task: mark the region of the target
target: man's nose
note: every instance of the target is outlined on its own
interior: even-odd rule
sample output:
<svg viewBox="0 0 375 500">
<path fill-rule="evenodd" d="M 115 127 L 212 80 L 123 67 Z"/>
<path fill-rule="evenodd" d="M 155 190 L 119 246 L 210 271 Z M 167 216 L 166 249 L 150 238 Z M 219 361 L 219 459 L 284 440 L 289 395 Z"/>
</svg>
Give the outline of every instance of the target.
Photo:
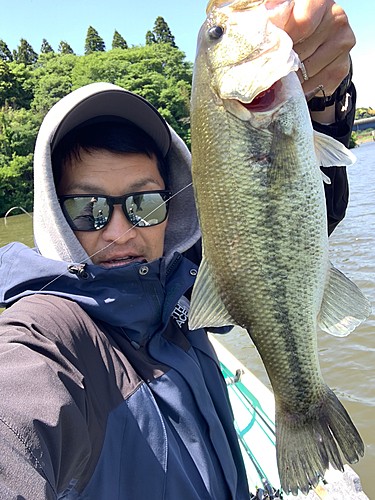
<svg viewBox="0 0 375 500">
<path fill-rule="evenodd" d="M 116 240 L 116 243 L 121 244 L 126 243 L 130 239 L 136 238 L 136 228 L 129 222 L 124 213 L 121 205 L 114 205 L 114 208 L 112 216 L 108 224 L 103 230 L 102 236 L 106 241 L 111 242 Z"/>
</svg>

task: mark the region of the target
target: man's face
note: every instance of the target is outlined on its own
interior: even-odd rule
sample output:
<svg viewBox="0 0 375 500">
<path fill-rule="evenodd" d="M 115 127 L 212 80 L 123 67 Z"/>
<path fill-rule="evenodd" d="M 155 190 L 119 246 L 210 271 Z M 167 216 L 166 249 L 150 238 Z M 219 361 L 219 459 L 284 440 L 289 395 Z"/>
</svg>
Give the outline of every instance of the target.
<svg viewBox="0 0 375 500">
<path fill-rule="evenodd" d="M 120 196 L 141 191 L 164 190 L 165 186 L 158 170 L 156 157 L 151 158 L 142 154 L 113 154 L 104 150 L 94 151 L 89 154 L 80 150 L 81 161 L 73 160 L 64 167 L 64 173 L 58 188 L 58 195 L 99 194 L 114 196 Z M 157 226 L 143 227 L 135 227 L 127 220 L 120 205 L 115 205 L 113 213 L 109 223 L 101 230 L 87 232 L 79 231 L 74 231 L 76 236 L 94 264 L 107 268 L 123 265 L 138 260 L 145 260 L 149 262 L 163 256 L 164 237 L 167 224 L 167 220 Z"/>
</svg>

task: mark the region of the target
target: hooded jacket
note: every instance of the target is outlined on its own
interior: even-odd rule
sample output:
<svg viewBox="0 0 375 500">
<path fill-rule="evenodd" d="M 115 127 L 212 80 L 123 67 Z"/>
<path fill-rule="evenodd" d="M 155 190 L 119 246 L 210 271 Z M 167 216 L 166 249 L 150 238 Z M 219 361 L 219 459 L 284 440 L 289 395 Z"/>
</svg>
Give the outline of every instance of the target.
<svg viewBox="0 0 375 500">
<path fill-rule="evenodd" d="M 51 109 L 41 127 L 35 148 L 34 250 L 16 242 L 5 247 L 0 252 L 1 303 L 9 308 L 0 316 L 0 498 L 33 500 L 58 499 L 142 500 L 146 498 L 170 500 L 176 498 L 190 500 L 240 500 L 250 498 L 228 398 L 218 361 L 204 330 L 189 331 L 187 327 L 188 300 L 184 295 L 193 286 L 198 265 L 180 255 L 186 251 L 199 257 L 199 228 L 191 183 L 189 150 L 171 128 L 172 145 L 168 154 L 168 186 L 176 196 L 171 201 L 163 257 L 149 263 L 135 262 L 119 267 L 106 269 L 93 265 L 64 218 L 56 194 L 51 163 L 51 145 L 61 122 L 71 109 L 95 92 L 116 88 L 108 84 L 92 84 L 68 95 Z"/>
</svg>

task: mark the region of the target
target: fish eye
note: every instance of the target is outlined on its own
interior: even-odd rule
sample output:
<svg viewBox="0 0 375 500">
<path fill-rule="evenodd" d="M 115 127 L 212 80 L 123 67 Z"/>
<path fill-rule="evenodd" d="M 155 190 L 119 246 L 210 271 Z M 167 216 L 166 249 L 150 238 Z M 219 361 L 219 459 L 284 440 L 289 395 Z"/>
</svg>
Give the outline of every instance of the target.
<svg viewBox="0 0 375 500">
<path fill-rule="evenodd" d="M 215 39 L 220 39 L 224 32 L 223 28 L 219 25 L 217 25 L 212 27 L 208 30 L 208 34 L 211 38 Z"/>
</svg>

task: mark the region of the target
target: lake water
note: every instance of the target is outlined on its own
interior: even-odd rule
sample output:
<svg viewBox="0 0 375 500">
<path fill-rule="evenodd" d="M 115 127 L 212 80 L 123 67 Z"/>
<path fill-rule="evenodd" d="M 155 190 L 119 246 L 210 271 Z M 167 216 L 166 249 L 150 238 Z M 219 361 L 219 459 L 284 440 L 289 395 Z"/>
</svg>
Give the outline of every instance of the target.
<svg viewBox="0 0 375 500">
<path fill-rule="evenodd" d="M 331 259 L 335 266 L 352 279 L 371 300 L 374 311 L 370 318 L 347 337 L 343 338 L 333 337 L 323 332 L 318 332 L 318 343 L 320 364 L 325 381 L 335 391 L 353 419 L 365 443 L 365 456 L 354 468 L 360 476 L 364 490 L 371 500 L 375 486 L 375 307 L 375 143 L 367 143 L 354 150 L 357 157 L 357 163 L 349 169 L 350 193 L 350 201 L 346 217 L 330 238 L 330 247 Z M 269 387 L 269 383 L 261 361 L 246 332 L 236 329 L 230 334 L 220 338 L 232 353 Z M 32 246 L 32 220 L 26 215 L 7 217 L 7 227 L 0 219 L 0 246 L 16 240 Z"/>
</svg>

